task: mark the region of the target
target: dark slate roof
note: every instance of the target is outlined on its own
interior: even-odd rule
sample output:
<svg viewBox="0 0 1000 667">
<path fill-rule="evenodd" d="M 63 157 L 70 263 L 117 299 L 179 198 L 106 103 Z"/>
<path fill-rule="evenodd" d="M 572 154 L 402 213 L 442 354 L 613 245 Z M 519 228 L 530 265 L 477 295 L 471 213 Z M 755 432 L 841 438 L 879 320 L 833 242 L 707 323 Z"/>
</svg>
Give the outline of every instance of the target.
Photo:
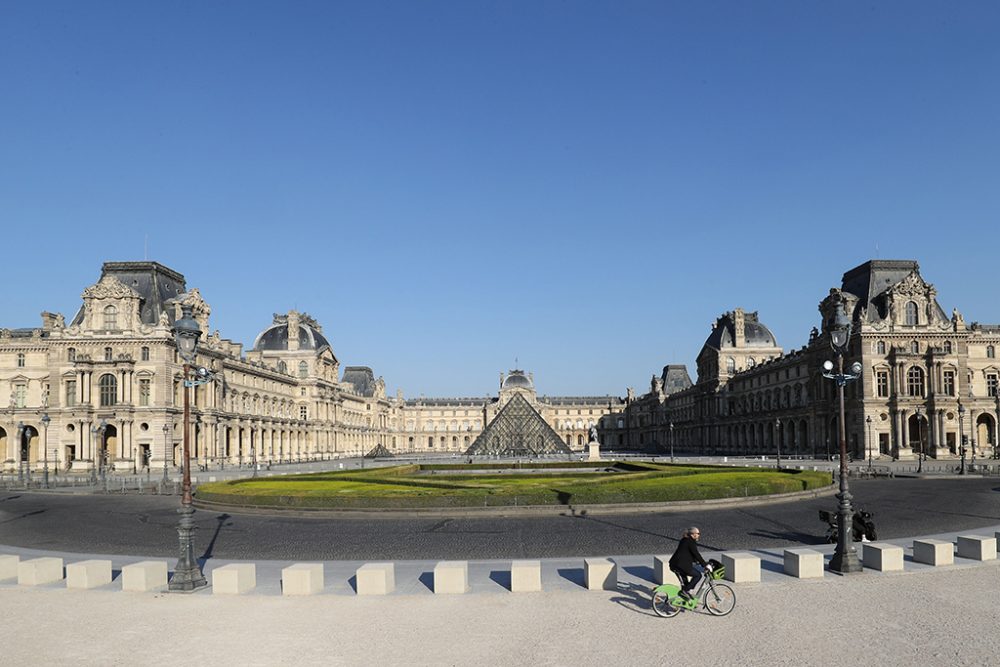
<svg viewBox="0 0 1000 667">
<path fill-rule="evenodd" d="M 255 341 L 253 349 L 260 351 L 283 351 L 288 349 L 288 326 L 287 321 L 273 324 L 258 335 Z M 328 341 L 319 330 L 307 323 L 300 322 L 298 332 L 299 350 L 317 350 L 323 347 L 331 347 Z"/>
<path fill-rule="evenodd" d="M 775 337 L 765 325 L 759 321 L 757 312 L 745 312 L 744 317 L 744 345 L 748 348 L 757 348 L 776 347 L 777 343 Z M 734 347 L 735 333 L 734 312 L 727 312 L 717 320 L 716 325 L 703 346 L 720 350 Z"/>
<path fill-rule="evenodd" d="M 502 389 L 517 388 L 533 389 L 533 384 L 530 378 L 525 374 L 523 370 L 511 370 L 505 379 L 502 386 Z"/>
<path fill-rule="evenodd" d="M 688 371 L 685 365 L 672 364 L 664 366 L 661 378 L 663 382 L 664 393 L 668 395 L 691 387 L 693 383 L 690 378 Z"/>
<path fill-rule="evenodd" d="M 102 267 L 101 279 L 109 274 L 140 295 L 140 318 L 142 323 L 149 325 L 157 325 L 161 313 L 165 311 L 173 322 L 173 310 L 165 307 L 165 303 L 186 291 L 184 275 L 156 262 L 144 261 L 141 262 L 105 262 Z M 70 324 L 77 325 L 83 321 L 83 307 L 82 306 Z"/>
<path fill-rule="evenodd" d="M 374 396 L 375 380 L 373 372 L 370 367 L 358 366 L 349 366 L 344 368 L 344 372 L 342 382 L 353 386 L 355 393 L 362 396 L 369 397 Z"/>
<path fill-rule="evenodd" d="M 890 289 L 913 273 L 919 274 L 919 263 L 913 260 L 870 260 L 845 273 L 842 280 L 842 290 L 858 297 L 855 315 L 863 308 L 867 311 L 867 321 L 874 322 L 885 319 L 888 315 L 888 299 L 883 296 Z M 938 303 L 937 313 L 938 319 L 945 320 L 947 317 Z"/>
<path fill-rule="evenodd" d="M 409 407 L 429 406 L 438 407 L 471 407 L 480 408 L 485 404 L 494 402 L 498 399 L 487 397 L 478 398 L 460 397 L 452 398 L 445 397 L 441 398 L 415 398 L 406 400 L 405 405 Z"/>
<path fill-rule="evenodd" d="M 612 406 L 625 404 L 619 396 L 543 396 L 538 399 L 540 403 L 553 406 L 578 405 L 583 405 L 597 407 L 607 407 L 610 403 Z"/>
</svg>

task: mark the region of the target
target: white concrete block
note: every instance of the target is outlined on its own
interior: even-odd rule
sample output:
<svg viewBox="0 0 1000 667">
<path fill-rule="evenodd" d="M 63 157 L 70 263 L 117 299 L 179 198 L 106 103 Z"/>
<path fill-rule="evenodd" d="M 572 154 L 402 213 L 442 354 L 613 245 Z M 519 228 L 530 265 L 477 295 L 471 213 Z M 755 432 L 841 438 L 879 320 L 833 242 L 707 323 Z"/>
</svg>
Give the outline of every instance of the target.
<svg viewBox="0 0 1000 667">
<path fill-rule="evenodd" d="M 386 595 L 393 592 L 395 588 L 394 563 L 389 562 L 385 563 L 367 563 L 358 568 L 356 572 L 356 586 L 358 595 Z"/>
<path fill-rule="evenodd" d="M 516 560 L 511 562 L 511 592 L 537 592 L 542 590 L 541 579 L 541 564 L 540 560 Z"/>
<path fill-rule="evenodd" d="M 586 587 L 590 590 L 617 590 L 618 580 L 617 564 L 609 559 L 595 558 L 587 558 L 584 562 L 585 577 Z"/>
<path fill-rule="evenodd" d="M 324 586 L 324 572 L 322 563 L 298 563 L 282 569 L 282 595 L 312 595 L 321 592 Z"/>
<path fill-rule="evenodd" d="M 15 555 L 0 555 L 0 581 L 11 579 L 16 579 L 18 575 L 19 556 Z"/>
<path fill-rule="evenodd" d="M 112 560 L 86 560 L 66 565 L 66 588 L 88 589 L 110 584 L 112 580 Z"/>
<path fill-rule="evenodd" d="M 654 556 L 653 562 L 654 580 L 656 584 L 673 583 L 680 583 L 677 579 L 676 575 L 669 569 L 669 555 Z"/>
<path fill-rule="evenodd" d="M 38 585 L 63 580 L 63 562 L 62 558 L 44 557 L 18 562 L 18 585 Z"/>
<path fill-rule="evenodd" d="M 168 566 L 166 561 L 144 561 L 122 567 L 122 591 L 145 592 L 159 590 L 167 587 L 168 579 Z"/>
<path fill-rule="evenodd" d="M 880 571 L 903 571 L 904 556 L 902 547 L 884 543 L 867 542 L 862 544 L 862 560 L 863 566 Z"/>
<path fill-rule="evenodd" d="M 721 561 L 725 570 L 724 579 L 736 583 L 760 583 L 761 576 L 760 558 L 749 553 L 743 552 L 722 553 Z"/>
<path fill-rule="evenodd" d="M 978 535 L 963 535 L 958 537 L 957 545 L 959 557 L 983 561 L 996 559 L 997 555 L 997 541 L 995 537 L 982 536 Z"/>
<path fill-rule="evenodd" d="M 797 578 L 822 578 L 824 574 L 824 558 L 820 552 L 806 548 L 784 549 L 784 573 Z"/>
<path fill-rule="evenodd" d="M 232 595 L 244 594 L 253 590 L 256 586 L 256 566 L 252 563 L 232 563 L 212 570 L 212 584 L 213 594 Z"/>
<path fill-rule="evenodd" d="M 947 541 L 931 539 L 913 541 L 913 555 L 914 561 L 935 566 L 950 565 L 954 563 L 954 544 Z"/>
<path fill-rule="evenodd" d="M 440 561 L 435 565 L 433 575 L 434 594 L 463 594 L 467 592 L 468 586 L 468 561 Z"/>
</svg>

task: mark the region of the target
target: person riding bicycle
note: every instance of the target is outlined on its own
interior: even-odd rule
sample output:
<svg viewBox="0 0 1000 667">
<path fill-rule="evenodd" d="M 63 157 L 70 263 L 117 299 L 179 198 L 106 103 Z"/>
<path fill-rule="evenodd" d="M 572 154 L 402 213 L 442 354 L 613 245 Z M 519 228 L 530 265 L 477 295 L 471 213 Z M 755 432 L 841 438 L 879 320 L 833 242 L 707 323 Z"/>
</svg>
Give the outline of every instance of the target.
<svg viewBox="0 0 1000 667">
<path fill-rule="evenodd" d="M 670 569 L 678 578 L 682 586 L 680 595 L 690 598 L 694 589 L 703 576 L 694 566 L 696 562 L 703 568 L 709 566 L 698 551 L 697 542 L 700 537 L 700 531 L 698 527 L 690 527 L 685 532 L 669 562 Z"/>
</svg>

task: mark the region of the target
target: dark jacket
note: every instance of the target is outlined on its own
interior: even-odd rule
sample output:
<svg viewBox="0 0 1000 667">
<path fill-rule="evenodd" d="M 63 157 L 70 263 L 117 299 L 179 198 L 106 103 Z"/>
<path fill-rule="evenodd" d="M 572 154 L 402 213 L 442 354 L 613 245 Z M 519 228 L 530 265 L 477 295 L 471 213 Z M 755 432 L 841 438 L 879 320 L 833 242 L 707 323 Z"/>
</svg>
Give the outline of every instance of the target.
<svg viewBox="0 0 1000 667">
<path fill-rule="evenodd" d="M 698 549 L 696 540 L 686 535 L 680 542 L 675 552 L 670 559 L 669 565 L 672 569 L 676 569 L 687 574 L 693 573 L 693 564 L 696 562 L 703 566 L 706 566 L 706 562 L 702 557 Z"/>
</svg>

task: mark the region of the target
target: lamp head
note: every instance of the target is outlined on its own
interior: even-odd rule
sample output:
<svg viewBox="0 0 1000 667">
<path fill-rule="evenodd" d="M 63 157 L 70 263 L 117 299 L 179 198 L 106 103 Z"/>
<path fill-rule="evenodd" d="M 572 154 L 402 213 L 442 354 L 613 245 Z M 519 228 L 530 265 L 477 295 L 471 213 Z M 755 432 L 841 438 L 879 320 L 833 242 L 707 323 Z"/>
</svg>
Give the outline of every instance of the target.
<svg viewBox="0 0 1000 667">
<path fill-rule="evenodd" d="M 856 361 L 852 364 L 851 369 L 852 374 L 856 375 L 860 375 L 863 369 L 862 364 Z"/>
<path fill-rule="evenodd" d="M 851 321 L 849 316 L 846 311 L 847 305 L 842 302 L 837 308 L 834 319 L 829 329 L 831 344 L 835 351 L 839 354 L 843 354 L 846 350 L 851 331 Z"/>
<path fill-rule="evenodd" d="M 832 362 L 833 361 L 827 360 L 823 362 L 823 368 L 826 372 L 830 372 L 832 371 L 834 366 Z"/>
<path fill-rule="evenodd" d="M 47 427 L 51 420 L 47 412 L 42 415 L 40 422 L 41 421 L 43 425 Z"/>
<path fill-rule="evenodd" d="M 872 419 L 870 415 L 869 414 L 866 418 L 866 423 L 870 424 L 872 423 Z"/>
<path fill-rule="evenodd" d="M 964 415 L 965 411 L 964 405 L 960 404 L 958 406 L 958 411 L 960 415 Z"/>
<path fill-rule="evenodd" d="M 202 333 L 197 321 L 192 317 L 192 309 L 190 305 L 184 304 L 182 307 L 182 318 L 176 321 L 172 330 L 178 352 L 185 362 L 190 363 L 195 359 L 198 341 Z"/>
</svg>

